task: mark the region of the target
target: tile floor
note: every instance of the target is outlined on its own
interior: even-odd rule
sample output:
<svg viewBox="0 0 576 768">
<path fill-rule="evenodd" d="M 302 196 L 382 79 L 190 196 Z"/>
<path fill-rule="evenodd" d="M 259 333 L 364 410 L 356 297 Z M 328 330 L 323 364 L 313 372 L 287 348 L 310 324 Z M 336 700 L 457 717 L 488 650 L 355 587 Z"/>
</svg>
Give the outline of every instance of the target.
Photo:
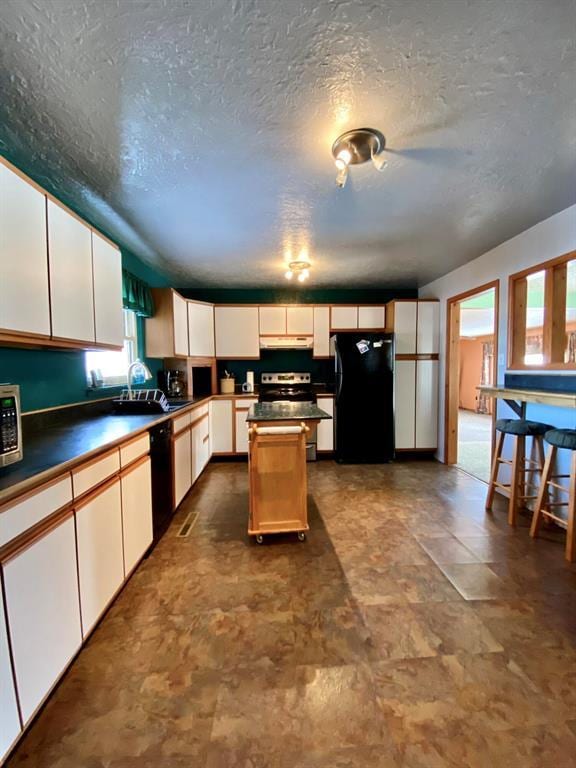
<svg viewBox="0 0 576 768">
<path fill-rule="evenodd" d="M 339 466 L 326 461 L 310 466 L 311 529 L 307 542 L 280 536 L 261 547 L 246 540 L 247 477 L 245 464 L 211 464 L 184 504 L 168 534 L 131 579 L 7 765 L 11 768 L 458 768 L 568 768 L 576 765 L 576 567 L 564 563 L 562 536 L 550 530 L 538 543 L 528 538 L 526 518 L 516 531 L 508 527 L 503 503 L 487 516 L 482 508 L 486 486 L 458 470 L 430 462 L 410 462 L 381 466 Z M 177 529 L 192 508 L 200 515 L 188 539 L 176 538 Z"/>
</svg>

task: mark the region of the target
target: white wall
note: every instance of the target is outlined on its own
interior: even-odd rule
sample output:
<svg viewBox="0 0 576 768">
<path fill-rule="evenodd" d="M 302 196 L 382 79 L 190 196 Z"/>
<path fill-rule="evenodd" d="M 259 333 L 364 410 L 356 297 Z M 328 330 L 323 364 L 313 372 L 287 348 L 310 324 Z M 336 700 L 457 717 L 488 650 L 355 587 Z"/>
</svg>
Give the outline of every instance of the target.
<svg viewBox="0 0 576 768">
<path fill-rule="evenodd" d="M 418 295 L 422 298 L 440 298 L 440 331 L 441 335 L 440 358 L 439 447 L 437 457 L 444 461 L 444 405 L 446 330 L 446 305 L 447 299 L 491 281 L 500 280 L 499 326 L 497 380 L 502 385 L 506 368 L 508 310 L 508 277 L 514 273 L 576 249 L 576 204 L 543 221 L 459 268 L 421 288 Z M 576 428 L 576 415 L 573 410 L 548 407 L 529 407 L 527 417 L 543 421 L 551 421 L 555 426 Z M 503 404 L 499 409 L 499 415 L 512 417 L 513 413 Z M 557 372 L 559 374 L 574 375 L 574 372 Z"/>
</svg>

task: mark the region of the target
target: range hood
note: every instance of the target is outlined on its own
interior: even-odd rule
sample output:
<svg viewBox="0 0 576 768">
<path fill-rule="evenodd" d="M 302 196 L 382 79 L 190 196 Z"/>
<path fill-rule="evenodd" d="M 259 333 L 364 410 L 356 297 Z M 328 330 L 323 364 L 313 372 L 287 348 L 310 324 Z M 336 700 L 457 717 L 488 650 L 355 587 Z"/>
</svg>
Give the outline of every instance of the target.
<svg viewBox="0 0 576 768">
<path fill-rule="evenodd" d="M 313 336 L 260 336 L 260 349 L 312 349 L 313 345 Z"/>
</svg>

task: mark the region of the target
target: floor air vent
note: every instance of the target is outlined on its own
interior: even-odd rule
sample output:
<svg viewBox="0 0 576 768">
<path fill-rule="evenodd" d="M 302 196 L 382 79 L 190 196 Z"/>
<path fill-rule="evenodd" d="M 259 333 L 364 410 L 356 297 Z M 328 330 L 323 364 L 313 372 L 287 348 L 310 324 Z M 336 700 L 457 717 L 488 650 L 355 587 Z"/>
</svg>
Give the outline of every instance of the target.
<svg viewBox="0 0 576 768">
<path fill-rule="evenodd" d="M 198 517 L 197 512 L 191 512 L 186 518 L 184 522 L 177 535 L 177 537 L 183 538 L 188 537 Z"/>
</svg>

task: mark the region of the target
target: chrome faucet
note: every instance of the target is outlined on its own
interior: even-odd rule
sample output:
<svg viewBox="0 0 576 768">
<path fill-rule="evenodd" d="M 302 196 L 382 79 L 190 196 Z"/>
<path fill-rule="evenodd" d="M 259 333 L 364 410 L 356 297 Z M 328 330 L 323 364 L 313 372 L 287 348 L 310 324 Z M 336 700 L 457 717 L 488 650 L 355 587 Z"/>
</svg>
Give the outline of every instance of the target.
<svg viewBox="0 0 576 768">
<path fill-rule="evenodd" d="M 127 379 L 128 399 L 131 400 L 133 399 L 132 387 L 132 379 L 135 368 L 139 368 L 143 373 L 145 381 L 152 378 L 152 374 L 147 365 L 138 359 L 128 366 Z"/>
</svg>

